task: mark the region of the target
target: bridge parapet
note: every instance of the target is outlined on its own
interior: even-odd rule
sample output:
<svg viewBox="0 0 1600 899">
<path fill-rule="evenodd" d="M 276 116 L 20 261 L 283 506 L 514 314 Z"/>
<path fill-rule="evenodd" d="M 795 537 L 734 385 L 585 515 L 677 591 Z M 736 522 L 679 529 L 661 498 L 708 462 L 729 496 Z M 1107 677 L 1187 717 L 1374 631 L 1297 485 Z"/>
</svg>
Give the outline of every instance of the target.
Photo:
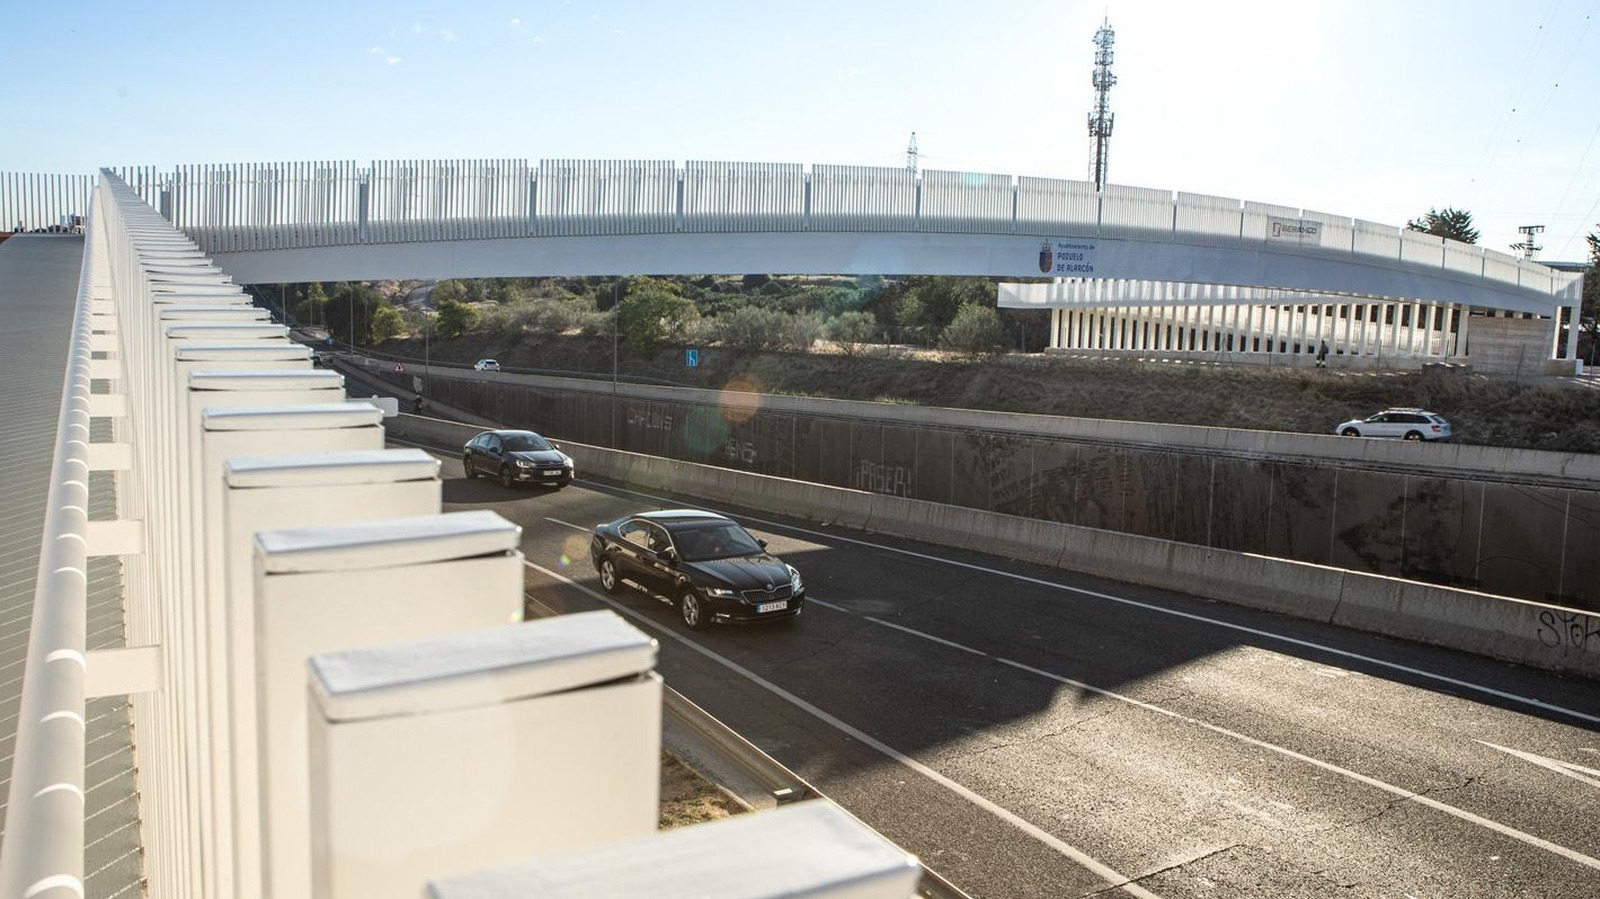
<svg viewBox="0 0 1600 899">
<path fill-rule="evenodd" d="M 1578 294 L 1581 279 L 1499 251 L 1409 230 L 1313 210 L 1158 189 L 1113 185 L 1096 192 L 1092 183 L 1030 176 L 821 164 L 641 160 L 378 160 L 363 166 L 351 161 L 181 166 L 169 171 L 118 169 L 138 193 L 208 254 L 423 241 L 686 233 L 833 232 L 948 233 L 1141 240 L 1269 250 L 1321 258 L 1371 257 L 1399 265 L 1516 287 L 1570 303 Z"/>
<path fill-rule="evenodd" d="M 80 899 L 84 895 L 85 700 L 91 696 L 127 696 L 137 738 L 136 794 L 148 896 L 371 896 L 375 877 L 392 885 L 395 869 L 359 852 L 341 854 L 317 877 L 313 833 L 343 849 L 379 823 L 341 799 L 352 782 L 421 813 L 381 821 L 412 836 L 403 878 L 413 893 L 424 881 L 533 858 L 558 832 L 561 849 L 597 849 L 619 837 L 653 840 L 660 754 L 661 684 L 654 671 L 655 641 L 607 611 L 598 625 L 555 618 L 525 623 L 520 528 L 490 511 L 440 514 L 439 464 L 418 450 L 385 450 L 381 411 L 368 402 L 343 400 L 340 375 L 311 368 L 311 352 L 262 319 L 239 287 L 116 175 L 105 172 L 93 195 L 53 468 L 0 862 L 0 899 Z M 796 869 L 830 872 L 813 895 L 903 899 L 915 860 L 851 818 L 831 836 L 789 848 Z M 87 651 L 87 560 L 98 555 L 121 559 L 126 647 Z M 442 769 L 422 749 L 460 751 L 457 711 L 477 718 L 477 733 L 499 739 L 500 768 L 483 767 L 484 745 L 473 746 L 477 793 L 462 794 L 460 769 Z M 705 854 L 672 876 L 731 885 L 729 897 L 768 894 L 721 857 Z M 756 845 L 789 846 L 794 817 L 757 815 L 739 826 Z M 116 520 L 88 522 L 92 470 L 115 470 Z M 828 863 L 859 852 L 864 841 L 875 847 L 873 868 L 895 877 L 864 891 L 851 867 Z M 341 733 L 307 734 L 312 654 L 321 657 L 321 712 Z M 393 716 L 423 740 L 360 740 L 373 709 Z M 631 663 L 627 707 L 603 701 L 622 692 L 616 670 L 593 665 L 598 652 L 621 646 Z M 623 793 L 593 804 L 582 829 L 563 816 L 584 784 Z M 450 663 L 419 684 L 397 676 L 418 653 Z M 91 443 L 90 418 L 110 418 L 114 444 Z M 588 728 L 564 728 L 547 711 L 556 704 Z M 518 776 L 528 759 L 552 761 L 539 779 Z M 597 744 L 633 734 L 623 759 Z M 472 805 L 514 797 L 493 816 Z M 549 698 L 534 709 L 527 701 L 541 684 Z M 573 690 L 596 680 L 612 689 Z"/>
</svg>

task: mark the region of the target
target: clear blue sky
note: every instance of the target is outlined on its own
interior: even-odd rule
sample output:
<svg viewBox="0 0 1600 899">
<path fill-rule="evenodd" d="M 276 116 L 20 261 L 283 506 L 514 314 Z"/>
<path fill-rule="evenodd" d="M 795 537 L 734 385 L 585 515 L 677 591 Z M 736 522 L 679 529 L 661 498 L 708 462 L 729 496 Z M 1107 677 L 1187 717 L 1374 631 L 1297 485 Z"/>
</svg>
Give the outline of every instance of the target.
<svg viewBox="0 0 1600 899">
<path fill-rule="evenodd" d="M 0 171 L 91 173 L 99 167 L 330 159 L 469 158 L 607 158 L 903 165 L 908 137 L 916 131 L 924 168 L 1087 179 L 1094 32 L 1107 15 L 1116 32 L 1111 182 L 1270 202 L 1399 225 L 1435 206 L 1470 210 L 1486 246 L 1507 251 L 1522 224 L 1544 224 L 1542 260 L 1584 259 L 1584 234 L 1600 230 L 1600 0 L 1110 0 L 1103 2 L 1008 0 L 788 0 L 544 0 L 422 4 L 407 0 L 235 3 L 0 0 Z"/>
</svg>

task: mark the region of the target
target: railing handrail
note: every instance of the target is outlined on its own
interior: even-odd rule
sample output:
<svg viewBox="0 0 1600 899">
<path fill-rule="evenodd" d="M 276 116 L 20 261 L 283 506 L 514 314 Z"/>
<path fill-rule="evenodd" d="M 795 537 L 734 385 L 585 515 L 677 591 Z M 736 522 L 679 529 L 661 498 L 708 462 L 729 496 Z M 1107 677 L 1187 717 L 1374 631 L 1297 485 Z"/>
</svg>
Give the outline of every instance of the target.
<svg viewBox="0 0 1600 899">
<path fill-rule="evenodd" d="M 96 204 L 91 204 L 81 267 L 74 320 L 50 478 L 14 752 L 4 841 L 0 848 L 0 899 L 83 895 L 87 589 L 91 359 L 91 296 L 96 250 L 92 227 Z"/>
</svg>

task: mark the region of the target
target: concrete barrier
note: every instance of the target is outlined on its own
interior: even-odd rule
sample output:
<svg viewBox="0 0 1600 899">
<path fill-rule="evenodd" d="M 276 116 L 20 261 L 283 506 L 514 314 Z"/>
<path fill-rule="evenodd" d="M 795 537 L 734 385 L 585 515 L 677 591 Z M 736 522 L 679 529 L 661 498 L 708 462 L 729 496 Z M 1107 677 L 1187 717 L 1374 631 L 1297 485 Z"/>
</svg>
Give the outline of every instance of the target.
<svg viewBox="0 0 1600 899">
<path fill-rule="evenodd" d="M 567 442 L 561 442 L 581 473 L 650 490 L 667 492 L 839 526 L 978 551 L 1082 573 L 1325 622 L 1362 631 L 1451 648 L 1557 672 L 1600 678 L 1600 615 L 1535 602 L 1282 559 L 793 480 Z M 453 450 L 482 429 L 403 414 L 387 423 L 393 435 Z"/>
</svg>

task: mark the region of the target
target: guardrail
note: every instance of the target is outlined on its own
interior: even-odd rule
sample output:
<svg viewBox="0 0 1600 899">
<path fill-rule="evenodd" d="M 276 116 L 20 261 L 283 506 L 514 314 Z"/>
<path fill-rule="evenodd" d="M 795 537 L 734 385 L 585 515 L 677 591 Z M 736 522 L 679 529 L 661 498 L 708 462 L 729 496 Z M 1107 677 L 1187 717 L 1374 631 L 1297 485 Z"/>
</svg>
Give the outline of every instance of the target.
<svg viewBox="0 0 1600 899">
<path fill-rule="evenodd" d="M 656 835 L 662 699 L 653 641 L 609 611 L 524 622 L 520 528 L 488 511 L 442 514 L 438 462 L 415 450 L 385 450 L 380 409 L 344 398 L 341 376 L 311 368 L 311 350 L 294 342 L 185 239 L 108 171 L 95 189 L 49 496 L 0 876 L 0 899 L 81 899 L 83 892 L 85 697 L 127 695 L 137 741 L 137 789 L 146 891 L 153 896 L 336 897 L 434 893 L 500 865 L 544 865 L 547 854 L 604 852 L 619 839 L 640 856 L 673 860 L 675 878 L 722 883 L 722 896 L 767 895 L 741 859 L 704 851 L 679 860 L 676 847 L 717 841 L 691 827 Z M 899 899 L 911 894 L 920 869 L 914 858 L 820 799 L 800 814 L 757 814 L 733 828 L 750 845 L 779 847 L 809 879 L 807 895 Z M 86 559 L 93 554 L 122 558 L 127 647 L 86 652 Z M 117 520 L 88 522 L 90 468 L 117 470 Z M 586 892 L 621 895 L 629 873 L 596 869 L 583 882 Z M 115 418 L 113 445 L 89 443 L 90 416 Z M 90 398 L 91 378 L 110 382 L 116 396 Z"/>
<path fill-rule="evenodd" d="M 91 370 L 91 286 L 101 250 L 94 241 L 86 239 L 50 480 L 12 769 L 4 842 L 0 846 L 0 897 L 48 895 L 51 890 L 83 896 L 86 635 L 88 566 Z"/>
<path fill-rule="evenodd" d="M 0 232 L 25 232 L 40 231 L 81 232 L 84 226 L 83 220 L 89 209 L 94 186 L 94 176 L 82 175 L 0 172 Z"/>
</svg>

